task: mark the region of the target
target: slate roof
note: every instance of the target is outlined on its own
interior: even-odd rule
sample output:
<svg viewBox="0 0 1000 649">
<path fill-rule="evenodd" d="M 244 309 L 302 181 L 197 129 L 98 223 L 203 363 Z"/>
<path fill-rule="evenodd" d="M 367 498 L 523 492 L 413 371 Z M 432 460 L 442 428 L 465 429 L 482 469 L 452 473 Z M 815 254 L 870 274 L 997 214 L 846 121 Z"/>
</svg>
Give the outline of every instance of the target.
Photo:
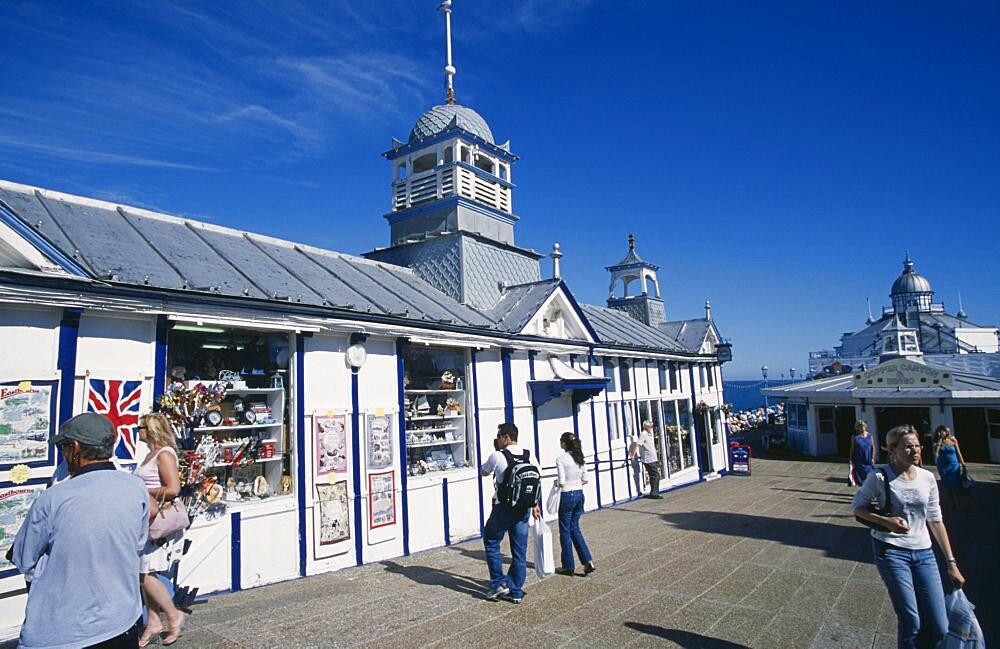
<svg viewBox="0 0 1000 649">
<path fill-rule="evenodd" d="M 676 351 L 681 352 L 688 351 L 662 331 L 647 325 L 618 310 L 584 304 L 580 304 L 581 309 L 603 343 L 611 345 L 637 347 L 649 347 L 658 348 L 664 351 Z"/>
<path fill-rule="evenodd" d="M 545 301 L 561 283 L 561 279 L 550 279 L 510 287 L 506 288 L 499 301 L 488 313 L 497 323 L 501 329 L 512 331 L 521 331 Z"/>
<path fill-rule="evenodd" d="M 0 181 L 0 200 L 14 214 L 63 253 L 78 262 L 97 279 L 129 285 L 169 289 L 327 307 L 338 307 L 353 311 L 475 327 L 493 327 L 493 323 L 480 312 L 458 302 L 424 282 L 409 269 L 287 241 L 131 207 Z"/>
<path fill-rule="evenodd" d="M 925 365 L 952 373 L 952 387 L 920 388 L 900 389 L 894 386 L 878 388 L 865 387 L 854 389 L 853 374 L 849 374 L 790 384 L 761 391 L 771 397 L 786 398 L 821 396 L 860 398 L 904 399 L 971 398 L 1000 398 L 1000 378 L 990 377 L 972 373 L 955 371 L 950 367 L 925 359 Z"/>
<path fill-rule="evenodd" d="M 704 319 L 693 319 L 661 323 L 658 327 L 661 331 L 674 340 L 686 350 L 697 353 L 704 342 L 709 330 L 713 326 L 712 322 Z"/>
</svg>

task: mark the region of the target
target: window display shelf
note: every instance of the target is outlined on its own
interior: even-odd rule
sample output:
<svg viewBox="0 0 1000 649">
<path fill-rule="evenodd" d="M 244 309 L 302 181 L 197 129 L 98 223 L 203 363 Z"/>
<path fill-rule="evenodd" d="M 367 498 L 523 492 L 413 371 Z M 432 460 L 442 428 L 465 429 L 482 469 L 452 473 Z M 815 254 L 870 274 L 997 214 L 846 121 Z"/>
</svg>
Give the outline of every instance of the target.
<svg viewBox="0 0 1000 649">
<path fill-rule="evenodd" d="M 407 443 L 406 448 L 414 448 L 446 445 L 455 444 L 461 444 L 465 443 L 465 439 L 459 439 L 457 440 L 440 440 L 432 442 L 421 442 Z"/>
<path fill-rule="evenodd" d="M 458 414 L 432 415 L 424 416 L 410 417 L 406 419 L 407 422 L 441 420 L 444 419 L 460 419 L 465 417 L 460 413 Z"/>
<path fill-rule="evenodd" d="M 246 430 L 259 428 L 278 427 L 284 425 L 278 422 L 273 423 L 267 423 L 243 425 L 233 425 L 227 426 L 223 425 L 212 427 L 197 427 L 193 429 L 193 432 L 198 433 L 205 433 L 221 431 L 223 432 L 227 431 Z"/>
<path fill-rule="evenodd" d="M 412 394 L 423 395 L 447 393 L 464 393 L 464 388 L 460 389 L 458 388 L 446 389 L 443 388 L 439 389 L 405 389 L 404 394 Z"/>
<path fill-rule="evenodd" d="M 282 457 L 273 457 L 271 458 L 259 458 L 252 463 L 235 465 L 225 462 L 219 462 L 212 464 L 209 468 L 217 468 L 232 467 L 249 466 L 253 464 L 258 464 L 270 462 L 279 461 L 283 459 Z"/>
<path fill-rule="evenodd" d="M 412 428 L 407 428 L 408 432 L 416 434 L 431 433 L 439 433 L 458 430 L 459 426 L 448 426 L 446 427 L 440 427 L 420 429 Z"/>
</svg>

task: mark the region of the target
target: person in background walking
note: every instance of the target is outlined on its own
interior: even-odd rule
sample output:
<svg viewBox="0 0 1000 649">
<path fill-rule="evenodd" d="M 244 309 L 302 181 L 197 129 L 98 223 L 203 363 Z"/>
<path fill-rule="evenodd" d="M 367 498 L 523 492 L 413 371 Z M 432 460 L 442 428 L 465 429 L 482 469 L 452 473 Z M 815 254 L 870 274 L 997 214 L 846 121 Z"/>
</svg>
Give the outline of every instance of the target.
<svg viewBox="0 0 1000 649">
<path fill-rule="evenodd" d="M 104 649 L 135 649 L 139 637 L 141 606 L 138 578 L 139 553 L 146 542 L 150 501 L 142 482 L 131 474 L 117 471 L 110 459 L 116 439 L 115 428 L 107 418 L 96 413 L 84 413 L 68 419 L 48 442 L 58 448 L 72 477 L 43 491 L 35 500 L 13 542 L 11 560 L 22 573 L 34 569 L 44 560 L 45 568 L 34 573 L 20 636 L 20 647 L 27 649 L 98 646 Z"/>
<path fill-rule="evenodd" d="M 590 552 L 579 526 L 579 521 L 584 509 L 584 494 L 582 487 L 588 482 L 585 461 L 580 442 L 571 432 L 564 432 L 560 439 L 560 446 L 565 452 L 556 458 L 557 478 L 560 491 L 560 497 L 558 514 L 561 551 L 561 567 L 555 572 L 566 575 L 573 575 L 575 571 L 574 548 L 584 568 L 584 574 L 589 574 L 596 569 Z"/>
<path fill-rule="evenodd" d="M 164 645 L 169 645 L 176 641 L 183 629 L 184 614 L 176 608 L 165 585 L 161 582 L 155 573 L 169 570 L 174 557 L 180 552 L 183 544 L 183 529 L 157 541 L 148 540 L 141 554 L 140 579 L 148 611 L 147 624 L 139 640 L 139 647 L 145 647 L 161 634 L 164 628 L 160 618 L 160 612 L 167 614 L 168 633 L 162 640 Z M 168 504 L 178 495 L 180 488 L 178 460 L 174 445 L 174 436 L 169 422 L 162 413 L 150 413 L 141 418 L 139 429 L 139 439 L 147 444 L 150 450 L 141 464 L 136 467 L 134 474 L 142 479 L 147 488 L 151 501 Z"/>
<path fill-rule="evenodd" d="M 947 495 L 954 511 L 959 509 L 959 496 L 962 478 L 962 469 L 966 466 L 958 442 L 947 426 L 942 425 L 935 428 L 934 454 L 935 460 L 941 482 L 941 486 Z"/>
<path fill-rule="evenodd" d="M 851 438 L 850 458 L 854 469 L 856 484 L 862 485 L 868 474 L 874 470 L 875 461 L 875 447 L 873 439 L 868 430 L 867 422 L 859 421 L 855 425 L 855 434 Z"/>
<path fill-rule="evenodd" d="M 650 493 L 644 497 L 655 499 L 662 499 L 659 490 L 660 477 L 657 454 L 654 440 L 652 434 L 654 426 L 651 420 L 643 420 L 642 425 L 642 430 L 630 447 L 630 459 L 638 456 L 645 467 L 649 478 L 650 486 Z"/>
<path fill-rule="evenodd" d="M 886 586 L 897 617 L 897 643 L 900 648 L 935 647 L 949 629 L 943 588 L 930 537 L 934 536 L 947 562 L 948 575 L 955 587 L 961 588 L 966 581 L 958 568 L 941 514 L 937 484 L 933 474 L 917 465 L 921 452 L 920 436 L 911 425 L 901 425 L 890 430 L 886 436 L 889 460 L 885 473 L 889 480 L 888 503 L 881 503 L 882 493 L 886 493 L 881 471 L 871 472 L 853 499 L 852 506 L 856 516 L 885 527 L 890 531 L 872 530 L 871 534 L 876 567 Z M 890 512 L 884 516 L 872 512 L 868 506 L 875 499 Z"/>
</svg>

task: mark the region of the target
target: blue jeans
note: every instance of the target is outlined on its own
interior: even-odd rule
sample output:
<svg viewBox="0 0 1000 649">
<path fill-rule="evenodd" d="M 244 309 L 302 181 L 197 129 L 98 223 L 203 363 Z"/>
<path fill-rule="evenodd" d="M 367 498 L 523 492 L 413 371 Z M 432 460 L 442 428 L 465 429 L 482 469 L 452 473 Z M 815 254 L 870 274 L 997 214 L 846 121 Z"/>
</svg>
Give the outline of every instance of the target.
<svg viewBox="0 0 1000 649">
<path fill-rule="evenodd" d="M 886 586 L 898 620 L 897 644 L 899 648 L 935 647 L 947 632 L 948 624 L 943 589 L 938 566 L 932 549 L 916 550 L 907 550 L 873 539 L 873 549 L 876 566 Z"/>
<path fill-rule="evenodd" d="M 484 528 L 483 536 L 490 579 L 490 587 L 495 589 L 503 583 L 509 588 L 511 597 L 523 598 L 523 587 L 526 575 L 526 560 L 528 529 L 528 521 L 531 514 L 530 509 L 520 514 L 501 504 L 495 504 Z M 501 542 L 505 534 L 509 534 L 512 559 L 508 574 L 504 576 L 500 547 Z"/>
<path fill-rule="evenodd" d="M 561 549 L 561 568 L 571 571 L 575 570 L 573 550 L 574 546 L 582 564 L 586 564 L 591 561 L 592 557 L 579 526 L 579 521 L 584 509 L 584 492 L 580 490 L 573 490 L 560 493 L 559 512 L 559 534 Z"/>
</svg>

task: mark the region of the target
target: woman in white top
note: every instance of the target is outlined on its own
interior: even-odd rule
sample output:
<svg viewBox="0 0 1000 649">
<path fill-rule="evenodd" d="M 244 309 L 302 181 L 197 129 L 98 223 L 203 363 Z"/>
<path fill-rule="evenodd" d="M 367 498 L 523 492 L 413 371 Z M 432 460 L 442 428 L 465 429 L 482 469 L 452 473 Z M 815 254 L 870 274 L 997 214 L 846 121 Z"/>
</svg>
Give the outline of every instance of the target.
<svg viewBox="0 0 1000 649">
<path fill-rule="evenodd" d="M 565 432 L 560 439 L 560 446 L 566 451 L 556 459 L 556 464 L 560 491 L 559 514 L 559 532 L 561 548 L 561 567 L 555 571 L 560 574 L 573 575 L 575 571 L 574 548 L 584 568 L 584 574 L 589 574 L 596 569 L 591 555 L 579 526 L 579 519 L 584 510 L 584 494 L 582 488 L 587 482 L 587 473 L 580 441 L 571 432 Z"/>
<path fill-rule="evenodd" d="M 174 554 L 179 551 L 183 543 L 183 530 L 156 541 L 148 539 L 140 557 L 140 580 L 148 611 L 146 626 L 139 641 L 139 647 L 146 647 L 165 630 L 160 617 L 161 612 L 166 614 L 169 632 L 161 639 L 164 645 L 172 644 L 180 637 L 184 622 L 184 614 L 176 608 L 165 585 L 157 577 L 156 572 L 169 570 Z M 134 474 L 144 480 L 150 495 L 151 505 L 151 519 L 157 515 L 159 502 L 171 502 L 179 493 L 180 487 L 178 460 L 174 445 L 174 436 L 168 420 L 161 413 L 150 413 L 141 418 L 139 428 L 139 439 L 147 444 L 150 450 L 141 464 L 136 467 Z"/>
<path fill-rule="evenodd" d="M 889 531 L 872 530 L 873 549 L 877 568 L 888 590 L 898 621 L 898 647 L 935 647 L 949 629 L 942 584 L 930 538 L 932 534 L 947 560 L 948 574 L 955 587 L 961 588 L 965 581 L 957 566 L 942 518 L 937 484 L 932 473 L 919 467 L 921 452 L 920 436 L 911 425 L 901 425 L 890 430 L 886 437 L 889 459 L 884 471 L 889 480 L 888 503 L 883 502 L 885 490 L 882 471 L 870 472 L 853 500 L 854 513 L 859 517 L 882 526 Z M 882 508 L 889 510 L 886 516 L 875 514 L 867 506 L 875 498 Z"/>
</svg>

